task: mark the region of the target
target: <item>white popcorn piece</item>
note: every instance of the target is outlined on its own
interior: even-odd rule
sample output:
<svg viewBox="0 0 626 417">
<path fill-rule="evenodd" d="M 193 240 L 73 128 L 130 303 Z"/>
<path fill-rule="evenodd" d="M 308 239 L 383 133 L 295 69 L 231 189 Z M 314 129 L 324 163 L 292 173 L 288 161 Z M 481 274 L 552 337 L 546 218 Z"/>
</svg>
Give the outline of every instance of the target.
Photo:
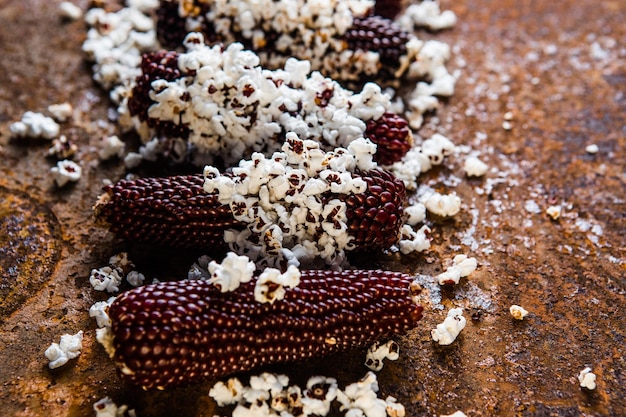
<svg viewBox="0 0 626 417">
<path fill-rule="evenodd" d="M 126 277 L 127 282 L 131 285 L 131 286 L 136 287 L 142 286 L 145 280 L 145 275 L 137 271 L 133 270 L 128 273 Z"/>
<path fill-rule="evenodd" d="M 410 225 L 406 224 L 401 227 L 401 238 L 398 244 L 402 254 L 408 254 L 414 252 L 422 252 L 428 250 L 430 247 L 430 243 L 432 239 L 430 236 L 431 229 L 424 224 L 419 230 L 415 231 Z"/>
<path fill-rule="evenodd" d="M 108 266 L 97 269 L 92 269 L 89 281 L 95 291 L 106 291 L 110 293 L 119 291 L 119 286 L 123 279 L 118 269 Z"/>
<path fill-rule="evenodd" d="M 469 258 L 465 255 L 461 254 L 454 257 L 453 263 L 446 271 L 436 276 L 437 280 L 440 285 L 453 285 L 458 284 L 461 278 L 469 275 L 477 269 L 477 261 L 474 257 Z"/>
<path fill-rule="evenodd" d="M 599 149 L 598 145 L 594 144 L 592 144 L 587 146 L 586 145 L 585 151 L 590 154 L 594 154 L 598 153 Z"/>
<path fill-rule="evenodd" d="M 66 334 L 62 335 L 60 339 L 60 343 L 52 343 L 45 352 L 45 356 L 49 361 L 49 366 L 51 370 L 65 365 L 70 359 L 74 359 L 80 355 L 82 347 L 83 332 L 82 330 L 74 335 Z"/>
<path fill-rule="evenodd" d="M 308 379 L 307 384 L 307 388 L 304 392 L 300 400 L 303 407 L 303 413 L 306 415 L 318 415 L 322 416 L 327 415 L 330 410 L 331 404 L 336 398 L 338 391 L 338 387 L 336 379 L 322 376 L 315 376 Z"/>
<path fill-rule="evenodd" d="M 285 287 L 290 288 L 295 288 L 300 282 L 301 273 L 297 267 L 290 265 L 285 273 L 280 274 L 280 270 L 273 268 L 266 268 L 257 279 L 254 291 L 255 300 L 261 303 L 265 303 L 268 302 L 272 304 L 276 301 L 284 298 L 286 292 Z"/>
<path fill-rule="evenodd" d="M 109 258 L 109 265 L 112 267 L 117 268 L 123 272 L 128 272 L 135 267 L 134 263 L 129 259 L 127 252 L 121 252 L 114 255 Z"/>
<path fill-rule="evenodd" d="M 450 194 L 444 195 L 437 192 L 434 192 L 428 196 L 424 203 L 427 210 L 432 213 L 442 217 L 451 217 L 455 215 L 460 211 L 461 205 L 461 199 L 455 194 Z"/>
<path fill-rule="evenodd" d="M 55 120 L 59 122 L 65 122 L 69 120 L 72 115 L 73 109 L 72 105 L 66 102 L 64 103 L 49 105 L 47 109 L 52 115 Z"/>
<path fill-rule="evenodd" d="M 23 115 L 20 121 L 12 123 L 9 127 L 11 134 L 16 137 L 42 138 L 47 139 L 53 139 L 59 135 L 60 127 L 53 119 L 42 114 L 30 111 L 26 111 Z"/>
<path fill-rule="evenodd" d="M 424 204 L 420 203 L 416 203 L 409 206 L 405 207 L 404 211 L 407 216 L 406 224 L 411 225 L 409 226 L 414 226 L 424 221 L 426 217 L 426 208 Z"/>
<path fill-rule="evenodd" d="M 59 10 L 62 16 L 63 17 L 72 20 L 77 20 L 81 18 L 83 14 L 82 9 L 70 2 L 64 1 L 59 4 Z"/>
<path fill-rule="evenodd" d="M 488 165 L 486 164 L 476 157 L 471 156 L 466 159 L 464 163 L 464 171 L 468 177 L 480 177 L 485 175 L 488 169 Z"/>
<path fill-rule="evenodd" d="M 125 146 L 126 146 L 124 142 L 120 140 L 118 136 L 114 135 L 112 136 L 104 137 L 101 142 L 100 147 L 98 151 L 98 155 L 101 160 L 106 160 L 110 159 L 115 156 L 122 158 L 124 157 Z"/>
<path fill-rule="evenodd" d="M 461 308 L 454 308 L 449 311 L 446 318 L 443 323 L 438 324 L 435 329 L 431 330 L 432 339 L 442 345 L 449 345 L 454 342 L 454 341 L 466 325 L 466 319 L 463 317 Z"/>
<path fill-rule="evenodd" d="M 396 360 L 399 358 L 399 347 L 397 343 L 393 341 L 389 341 L 385 343 L 380 342 L 376 342 L 367 350 L 365 365 L 373 371 L 379 371 L 384 367 L 383 359 Z"/>
<path fill-rule="evenodd" d="M 104 397 L 96 402 L 93 406 L 93 410 L 97 413 L 95 417 L 137 417 L 134 409 L 129 410 L 127 405 L 117 406 L 113 400 L 109 397 Z"/>
<path fill-rule="evenodd" d="M 221 407 L 234 404 L 238 402 L 243 398 L 244 388 L 242 383 L 236 378 L 229 378 L 226 383 L 218 382 L 210 389 L 209 396 L 215 400 L 217 404 Z"/>
<path fill-rule="evenodd" d="M 592 372 L 592 368 L 586 367 L 579 373 L 578 377 L 579 383 L 581 387 L 586 388 L 593 391 L 596 387 L 596 375 Z"/>
<path fill-rule="evenodd" d="M 82 168 L 76 163 L 70 160 L 63 160 L 59 161 L 55 167 L 49 168 L 54 180 L 58 187 L 62 187 L 71 182 L 77 182 L 81 178 L 82 174 Z"/>
<path fill-rule="evenodd" d="M 406 9 L 397 19 L 398 24 L 410 31 L 414 31 L 414 27 L 424 27 L 434 31 L 450 28 L 456 24 L 457 20 L 455 13 L 449 10 L 441 11 L 439 1 L 424 1 L 424 2 L 409 5 Z"/>
<path fill-rule="evenodd" d="M 562 213 L 562 207 L 557 205 L 552 205 L 554 206 L 549 206 L 546 210 L 546 214 L 552 219 L 557 221 L 560 217 Z"/>
<path fill-rule="evenodd" d="M 529 312 L 522 307 L 517 305 L 514 305 L 510 306 L 509 311 L 512 317 L 517 320 L 522 320 L 527 316 Z"/>
<path fill-rule="evenodd" d="M 408 190 L 417 190 L 417 179 L 419 175 L 428 171 L 435 165 L 440 165 L 443 161 L 445 157 L 451 155 L 454 151 L 456 147 L 449 139 L 440 134 L 435 134 L 423 142 L 421 146 L 415 146 L 403 157 L 401 161 L 394 163 L 390 168 L 396 177 L 403 181 Z"/>
<path fill-rule="evenodd" d="M 111 321 L 108 315 L 108 309 L 116 297 L 111 297 L 105 301 L 100 301 L 95 303 L 90 307 L 89 312 L 89 316 L 95 318 L 98 327 L 101 328 L 106 327 L 110 327 Z"/>
<path fill-rule="evenodd" d="M 249 282 L 252 278 L 256 268 L 254 263 L 250 261 L 247 256 L 240 256 L 233 252 L 228 252 L 226 256 L 219 265 L 216 261 L 211 261 L 208 265 L 208 270 L 211 276 L 209 282 L 219 288 L 222 293 L 233 291 L 239 287 L 241 283 Z"/>
<path fill-rule="evenodd" d="M 457 411 L 452 414 L 448 415 L 441 415 L 438 417 L 467 417 L 467 415 L 460 411 Z"/>
</svg>

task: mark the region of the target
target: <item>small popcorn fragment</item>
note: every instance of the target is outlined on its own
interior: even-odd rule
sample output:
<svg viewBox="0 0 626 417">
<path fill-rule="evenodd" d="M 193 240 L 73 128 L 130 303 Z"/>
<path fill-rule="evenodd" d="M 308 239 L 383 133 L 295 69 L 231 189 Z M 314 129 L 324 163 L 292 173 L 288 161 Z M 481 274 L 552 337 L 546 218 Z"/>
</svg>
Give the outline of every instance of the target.
<svg viewBox="0 0 626 417">
<path fill-rule="evenodd" d="M 599 149 L 598 145 L 594 144 L 592 144 L 585 147 L 585 151 L 590 154 L 594 154 L 598 153 Z"/>
<path fill-rule="evenodd" d="M 42 114 L 30 111 L 26 111 L 23 115 L 20 121 L 12 123 L 9 127 L 11 134 L 15 137 L 22 138 L 26 137 L 31 138 L 53 139 L 59 135 L 60 127 L 53 119 Z"/>
<path fill-rule="evenodd" d="M 489 166 L 476 157 L 472 157 L 468 157 L 465 161 L 464 166 L 464 171 L 468 177 L 480 177 L 486 174 Z"/>
<path fill-rule="evenodd" d="M 474 257 L 469 258 L 465 255 L 461 254 L 454 257 L 452 266 L 446 269 L 446 271 L 436 276 L 437 280 L 440 285 L 453 285 L 458 284 L 461 278 L 469 275 L 474 272 L 477 266 L 477 261 Z"/>
<path fill-rule="evenodd" d="M 72 105 L 66 102 L 64 103 L 49 105 L 47 109 L 52 115 L 55 120 L 59 122 L 65 122 L 69 120 L 72 115 L 73 109 Z"/>
<path fill-rule="evenodd" d="M 65 159 L 69 159 L 73 157 L 76 153 L 78 149 L 77 145 L 66 137 L 65 135 L 62 135 L 58 138 L 53 139 L 52 146 L 48 150 L 48 155 L 53 156 L 61 160 Z"/>
<path fill-rule="evenodd" d="M 523 320 L 529 312 L 522 307 L 517 305 L 512 305 L 509 309 L 509 311 L 512 317 L 517 320 Z"/>
<path fill-rule="evenodd" d="M 119 137 L 115 135 L 112 136 L 104 137 L 100 144 L 100 148 L 98 151 L 98 155 L 101 160 L 107 160 L 113 157 L 123 158 L 125 155 L 125 143 L 119 139 Z"/>
<path fill-rule="evenodd" d="M 130 260 L 127 252 L 121 252 L 114 255 L 109 258 L 109 264 L 110 266 L 119 270 L 124 274 L 127 274 L 132 271 L 135 266 L 135 264 Z"/>
<path fill-rule="evenodd" d="M 58 187 L 62 187 L 71 182 L 76 182 L 80 179 L 82 174 L 82 170 L 80 166 L 76 163 L 70 160 L 65 159 L 58 162 L 56 166 L 51 168 L 50 171 L 52 175 L 54 180 Z"/>
<path fill-rule="evenodd" d="M 78 357 L 82 348 L 83 331 L 82 330 L 75 334 L 76 335 L 65 334 L 61 336 L 60 343 L 54 343 L 49 346 L 45 352 L 45 356 L 49 361 L 49 369 L 55 369 L 64 365 L 71 359 Z"/>
<path fill-rule="evenodd" d="M 110 350 L 124 380 L 147 388 L 164 388 L 209 378 L 215 378 L 253 369 L 269 364 L 290 362 L 322 356 L 360 346 L 367 346 L 376 341 L 405 333 L 416 326 L 423 308 L 416 304 L 409 288 L 412 278 L 405 274 L 383 271 L 349 270 L 341 272 L 326 270 L 301 270 L 300 284 L 285 292 L 284 298 L 270 303 L 258 303 L 255 299 L 255 282 L 242 283 L 235 291 L 223 293 L 207 280 L 188 280 L 157 283 L 125 292 L 114 300 L 108 311 L 111 322 L 110 336 L 103 334 L 101 338 Z"/>
<path fill-rule="evenodd" d="M 451 217 L 455 215 L 460 211 L 461 205 L 461 199 L 455 194 L 442 194 L 435 192 L 426 197 L 424 204 L 427 210 L 432 213 L 442 217 Z"/>
<path fill-rule="evenodd" d="M 449 345 L 454 342 L 454 341 L 466 325 L 466 319 L 463 317 L 461 308 L 454 308 L 449 311 L 446 318 L 443 323 L 438 324 L 436 328 L 431 331 L 432 339 L 442 345 Z"/>
<path fill-rule="evenodd" d="M 106 291 L 110 293 L 119 291 L 119 287 L 123 279 L 121 275 L 122 271 L 114 267 L 107 266 L 97 269 L 92 269 L 89 281 L 95 291 Z"/>
<path fill-rule="evenodd" d="M 365 365 L 373 371 L 379 371 L 384 367 L 383 359 L 396 360 L 399 358 L 399 347 L 397 343 L 393 341 L 389 341 L 385 343 L 380 342 L 376 342 L 367 350 Z"/>
<path fill-rule="evenodd" d="M 127 282 L 131 285 L 131 286 L 136 287 L 142 286 L 145 280 L 145 275 L 137 271 L 132 270 L 128 273 L 126 277 Z"/>
<path fill-rule="evenodd" d="M 71 20 L 77 20 L 81 18 L 83 14 L 82 9 L 77 6 L 71 2 L 66 1 L 59 3 L 59 10 L 62 17 Z"/>
<path fill-rule="evenodd" d="M 581 387 L 586 388 L 593 391 L 596 387 L 596 375 L 592 372 L 592 368 L 586 367 L 579 373 L 578 377 L 579 383 Z"/>
<path fill-rule="evenodd" d="M 552 205 L 554 206 L 550 206 L 546 209 L 546 213 L 552 220 L 556 220 L 555 221 L 559 219 L 562 213 L 562 207 L 558 205 Z"/>
</svg>

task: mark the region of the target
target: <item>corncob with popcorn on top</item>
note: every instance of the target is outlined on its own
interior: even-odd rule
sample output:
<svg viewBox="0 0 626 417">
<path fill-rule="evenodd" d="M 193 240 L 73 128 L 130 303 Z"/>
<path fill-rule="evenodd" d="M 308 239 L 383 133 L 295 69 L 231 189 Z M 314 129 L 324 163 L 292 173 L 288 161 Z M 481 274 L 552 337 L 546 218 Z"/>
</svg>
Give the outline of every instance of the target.
<svg viewBox="0 0 626 417">
<path fill-rule="evenodd" d="M 281 151 L 267 157 L 257 152 L 248 160 L 242 160 L 237 167 L 225 173 L 212 166 L 205 167 L 204 175 L 126 180 L 107 186 L 95 206 L 95 216 L 108 224 L 111 231 L 127 240 L 210 250 L 229 248 L 235 252 L 246 255 L 263 265 L 280 266 L 321 259 L 332 265 L 342 265 L 347 251 L 378 252 L 386 250 L 398 242 L 403 224 L 406 195 L 404 184 L 389 173 L 378 168 L 372 158 L 375 147 L 369 140 L 361 138 L 352 142 L 349 147 L 323 152 L 317 142 L 299 139 L 294 133 L 289 133 Z"/>
<path fill-rule="evenodd" d="M 228 167 L 254 152 L 262 152 L 268 155 L 280 148 L 287 132 L 296 132 L 301 138 L 319 140 L 324 148 L 347 147 L 351 141 L 364 136 L 377 144 L 379 149 L 375 158 L 380 164 L 387 165 L 399 161 L 411 148 L 414 141 L 406 120 L 388 110 L 391 106 L 390 97 L 382 92 L 378 85 L 368 82 L 358 94 L 343 88 L 337 82 L 311 71 L 310 62 L 289 59 L 282 70 L 265 70 L 259 64 L 259 57 L 252 52 L 243 50 L 243 45 L 235 43 L 224 49 L 220 46 L 207 47 L 200 33 L 191 33 L 185 39 L 186 53 L 163 51 L 144 54 L 141 66 L 142 74 L 138 77 L 122 112 L 132 117 L 135 125 L 144 125 L 137 131 L 144 132 L 144 141 L 157 137 L 182 139 L 195 149 L 202 162 L 211 163 L 221 159 Z"/>
<path fill-rule="evenodd" d="M 419 287 L 412 286 L 410 276 L 396 272 L 355 270 L 338 271 L 304 270 L 292 267 L 282 275 L 276 270 L 267 270 L 256 278 L 247 275 L 232 291 L 225 290 L 212 280 L 188 280 L 153 284 L 126 292 L 114 300 L 108 311 L 112 325 L 98 336 L 118 366 L 122 379 L 146 389 L 163 389 L 173 386 L 250 370 L 271 364 L 289 362 L 324 356 L 405 333 L 415 327 L 422 314 L 422 307 L 415 303 L 415 297 L 420 291 Z"/>
<path fill-rule="evenodd" d="M 417 58 L 423 42 L 402 28 L 389 18 L 398 14 L 403 6 L 398 1 L 384 2 L 376 7 L 375 1 L 367 0 L 339 1 L 329 0 L 310 2 L 303 0 L 265 0 L 252 2 L 247 0 L 162 0 L 157 11 L 157 36 L 163 46 L 172 49 L 179 47 L 186 34 L 193 31 L 202 32 L 210 43 L 230 44 L 237 41 L 259 54 L 264 66 L 271 68 L 280 68 L 290 56 L 311 61 L 313 68 L 334 79 L 346 81 L 357 81 L 393 79 L 412 72 L 411 65 Z"/>
</svg>

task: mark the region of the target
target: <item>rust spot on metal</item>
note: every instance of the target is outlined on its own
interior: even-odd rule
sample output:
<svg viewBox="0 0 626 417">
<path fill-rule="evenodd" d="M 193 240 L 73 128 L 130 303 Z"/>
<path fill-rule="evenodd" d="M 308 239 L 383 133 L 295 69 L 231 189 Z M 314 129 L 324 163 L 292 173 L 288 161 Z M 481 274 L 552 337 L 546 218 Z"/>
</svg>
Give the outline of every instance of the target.
<svg viewBox="0 0 626 417">
<path fill-rule="evenodd" d="M 46 207 L 23 192 L 13 190 L 0 186 L 0 322 L 17 309 L 47 281 L 60 258 L 61 248 L 61 235 L 59 223 L 53 213 Z"/>
</svg>

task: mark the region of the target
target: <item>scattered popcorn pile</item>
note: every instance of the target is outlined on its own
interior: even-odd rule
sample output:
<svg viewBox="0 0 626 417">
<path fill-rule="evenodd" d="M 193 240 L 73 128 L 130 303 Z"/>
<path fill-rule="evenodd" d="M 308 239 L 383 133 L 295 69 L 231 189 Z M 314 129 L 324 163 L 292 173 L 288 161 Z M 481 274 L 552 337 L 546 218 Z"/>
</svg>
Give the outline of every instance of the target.
<svg viewBox="0 0 626 417">
<path fill-rule="evenodd" d="M 134 264 L 129 260 L 127 252 L 125 252 L 112 256 L 109 261 L 109 265 L 97 269 L 93 269 L 89 278 L 90 283 L 95 291 L 106 291 L 109 293 L 118 292 L 124 278 L 134 287 L 141 286 L 145 280 L 145 276 L 139 272 L 134 270 Z"/>
<path fill-rule="evenodd" d="M 346 416 L 353 417 L 384 417 L 388 416 L 405 417 L 405 408 L 392 397 L 387 397 L 384 401 L 375 394 L 379 391 L 376 375 L 369 371 L 362 379 L 347 386 L 343 390 L 339 389 L 336 379 L 319 376 L 314 376 L 309 379 L 304 390 L 296 385 L 289 385 L 289 378 L 284 375 L 278 375 L 267 373 L 251 377 L 249 386 L 245 386 L 236 378 L 232 378 L 225 382 L 219 382 L 214 385 L 209 394 L 217 403 L 221 407 L 228 405 L 236 405 L 231 416 L 236 417 L 252 416 L 265 417 L 289 415 L 306 416 L 326 416 L 329 412 L 334 401 L 340 404 L 340 411 L 344 411 Z"/>
</svg>

